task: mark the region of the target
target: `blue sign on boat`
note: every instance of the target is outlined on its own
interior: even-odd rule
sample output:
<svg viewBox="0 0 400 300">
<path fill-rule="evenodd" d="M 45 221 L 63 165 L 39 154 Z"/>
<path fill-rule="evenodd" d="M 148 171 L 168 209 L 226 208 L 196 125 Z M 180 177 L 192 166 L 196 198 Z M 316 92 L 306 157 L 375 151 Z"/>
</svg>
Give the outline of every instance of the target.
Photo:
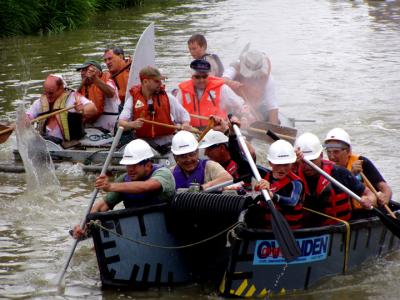
<svg viewBox="0 0 400 300">
<path fill-rule="evenodd" d="M 330 237 L 329 235 L 321 235 L 323 236 L 312 237 L 300 239 L 296 239 L 297 242 L 301 250 L 301 256 L 294 260 L 288 264 L 293 264 L 313 262 L 322 260 L 326 260 L 329 247 Z M 282 257 L 280 248 L 276 240 L 257 240 L 255 247 L 253 263 L 255 265 L 269 265 L 286 264 L 286 260 Z"/>
</svg>

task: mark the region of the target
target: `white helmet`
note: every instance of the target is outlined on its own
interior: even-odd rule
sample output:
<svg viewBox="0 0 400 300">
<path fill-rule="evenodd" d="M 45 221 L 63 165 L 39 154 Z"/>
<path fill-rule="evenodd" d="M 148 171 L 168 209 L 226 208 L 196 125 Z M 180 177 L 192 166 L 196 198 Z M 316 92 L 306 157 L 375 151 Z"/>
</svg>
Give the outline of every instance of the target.
<svg viewBox="0 0 400 300">
<path fill-rule="evenodd" d="M 198 147 L 198 143 L 194 135 L 190 132 L 183 130 L 182 130 L 177 133 L 173 136 L 171 150 L 174 155 L 180 155 L 190 153 L 190 152 L 194 152 Z"/>
<path fill-rule="evenodd" d="M 288 142 L 284 140 L 278 140 L 271 144 L 267 157 L 267 158 L 271 163 L 276 164 L 287 164 L 294 163 L 296 160 L 296 155 L 293 146 Z"/>
<path fill-rule="evenodd" d="M 295 144 L 295 148 L 299 148 L 303 153 L 305 159 L 312 160 L 317 159 L 321 154 L 323 150 L 323 147 L 318 137 L 315 135 L 311 133 L 304 133 L 297 138 Z"/>
<path fill-rule="evenodd" d="M 227 136 L 220 131 L 218 131 L 211 129 L 204 137 L 202 141 L 199 143 L 199 147 L 200 149 L 207 148 L 211 146 L 220 144 L 227 143 L 229 139 Z"/>
<path fill-rule="evenodd" d="M 350 137 L 346 131 L 341 128 L 334 128 L 328 132 L 324 142 L 326 143 L 327 141 L 334 140 L 340 141 L 345 143 L 349 146 L 351 146 L 351 144 Z"/>
<path fill-rule="evenodd" d="M 154 154 L 151 148 L 147 142 L 141 139 L 136 139 L 132 141 L 125 147 L 124 151 L 123 156 L 120 162 L 121 165 L 131 165 L 136 164 L 146 159 L 153 158 Z"/>
</svg>

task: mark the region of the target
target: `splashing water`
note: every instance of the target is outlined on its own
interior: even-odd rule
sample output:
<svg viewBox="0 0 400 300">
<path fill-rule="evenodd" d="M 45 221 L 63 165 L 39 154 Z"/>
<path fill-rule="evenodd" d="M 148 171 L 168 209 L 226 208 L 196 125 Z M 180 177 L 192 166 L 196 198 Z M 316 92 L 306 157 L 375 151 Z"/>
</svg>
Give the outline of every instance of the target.
<svg viewBox="0 0 400 300">
<path fill-rule="evenodd" d="M 17 110 L 16 134 L 17 140 L 18 150 L 23 161 L 26 173 L 27 190 L 30 192 L 45 194 L 51 193 L 60 189 L 60 184 L 55 174 L 55 169 L 51 158 L 46 146 L 46 142 L 32 127 L 26 120 L 26 115 L 23 107 L 19 107 Z"/>
</svg>

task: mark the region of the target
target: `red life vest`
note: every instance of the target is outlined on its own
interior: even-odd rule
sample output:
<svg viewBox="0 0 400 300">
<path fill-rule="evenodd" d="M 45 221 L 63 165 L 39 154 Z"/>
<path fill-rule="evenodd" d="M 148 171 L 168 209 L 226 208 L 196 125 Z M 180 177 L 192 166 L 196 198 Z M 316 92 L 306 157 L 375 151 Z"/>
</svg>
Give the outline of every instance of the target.
<svg viewBox="0 0 400 300">
<path fill-rule="evenodd" d="M 123 68 L 127 68 L 120 73 L 115 73 L 118 75 L 111 75 L 111 78 L 114 82 L 118 89 L 118 92 L 121 103 L 123 105 L 125 101 L 126 91 L 128 83 L 130 68 L 129 66 L 128 68 L 128 63 L 124 62 L 121 66 L 120 69 L 121 71 Z"/>
<path fill-rule="evenodd" d="M 141 85 L 137 85 L 130 89 L 130 93 L 133 97 L 132 116 L 133 120 L 140 118 L 144 118 L 148 120 L 156 121 L 162 123 L 173 125 L 170 113 L 170 106 L 168 97 L 164 89 L 162 88 L 159 93 L 152 96 L 153 104 L 153 111 L 150 111 L 147 101 L 144 97 L 141 91 Z M 161 136 L 170 135 L 174 133 L 176 129 L 167 128 L 144 123 L 143 126 L 135 131 L 138 138 L 153 138 Z"/>
<path fill-rule="evenodd" d="M 195 91 L 193 82 L 191 79 L 187 81 L 178 84 L 182 94 L 182 105 L 190 114 L 194 114 L 208 117 L 211 115 L 216 115 L 226 119 L 227 113 L 221 109 L 220 105 L 221 95 L 221 88 L 224 83 L 223 79 L 211 76 L 209 76 L 207 85 L 202 96 L 200 100 L 198 98 Z M 208 122 L 207 120 L 202 120 L 195 118 L 191 118 L 191 125 L 195 127 L 202 127 L 207 126 Z"/>
<path fill-rule="evenodd" d="M 302 227 L 303 207 L 302 201 L 298 201 L 298 203 L 293 207 L 285 205 L 281 205 L 278 203 L 274 202 L 275 206 L 282 214 L 288 222 L 292 229 L 297 229 Z M 271 183 L 270 180 L 272 172 L 268 172 L 264 178 L 266 180 L 270 183 L 270 189 L 273 193 L 277 193 L 279 196 L 279 191 L 287 185 L 296 180 L 303 182 L 297 175 L 290 171 L 286 177 Z M 266 213 L 264 218 L 267 222 L 271 223 L 271 213 Z"/>
<path fill-rule="evenodd" d="M 238 170 L 238 166 L 236 162 L 231 159 L 225 163 L 221 163 L 221 164 L 227 172 L 235 178 L 237 178 L 239 177 Z"/>
<path fill-rule="evenodd" d="M 325 190 L 325 189 L 329 189 L 330 196 L 328 203 L 324 208 L 323 213 L 340 219 L 346 221 L 350 220 L 351 216 L 351 203 L 349 198 L 347 194 L 343 192 L 336 193 L 329 180 L 327 180 L 324 176 L 320 175 L 318 181 L 315 193 L 317 200 Z M 326 160 L 322 160 L 322 170 L 323 170 L 330 175 L 334 167 L 334 163 Z M 338 222 L 331 219 L 327 219 L 324 223 L 324 225 L 334 224 Z M 299 167 L 299 175 L 303 180 L 306 183 L 302 167 Z M 307 195 L 311 195 L 307 184 L 305 184 L 305 191 Z"/>
</svg>

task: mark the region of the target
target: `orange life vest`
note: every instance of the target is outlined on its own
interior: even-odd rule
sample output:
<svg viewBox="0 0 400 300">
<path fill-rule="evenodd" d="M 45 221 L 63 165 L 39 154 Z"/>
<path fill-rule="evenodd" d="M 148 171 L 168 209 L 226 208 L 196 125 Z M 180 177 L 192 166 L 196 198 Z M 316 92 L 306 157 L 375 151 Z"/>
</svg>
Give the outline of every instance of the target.
<svg viewBox="0 0 400 300">
<path fill-rule="evenodd" d="M 298 201 L 298 202 L 294 207 L 288 206 L 284 206 L 274 202 L 275 206 L 283 215 L 288 222 L 292 229 L 296 229 L 301 228 L 302 224 L 301 225 L 303 214 L 303 206 L 302 201 Z M 282 179 L 276 181 L 270 184 L 270 189 L 273 193 L 277 193 L 279 196 L 279 191 L 287 185 L 296 180 L 302 182 L 302 179 L 297 176 L 297 175 L 290 171 L 286 177 Z M 264 219 L 270 223 L 272 218 L 270 213 L 266 213 Z M 264 178 L 266 180 L 270 182 L 272 172 L 268 172 Z"/>
<path fill-rule="evenodd" d="M 346 221 L 350 220 L 352 207 L 350 201 L 349 197 L 345 192 L 336 193 L 332 185 L 329 180 L 324 177 L 325 176 L 320 175 L 318 181 L 315 193 L 318 202 L 318 197 L 326 190 L 324 189 L 329 189 L 330 194 L 328 204 L 324 208 L 323 213 Z M 322 160 L 322 170 L 323 170 L 330 175 L 335 165 L 335 164 L 331 162 L 326 160 Z M 302 167 L 299 167 L 299 177 L 302 178 L 305 183 L 305 190 L 306 194 L 311 195 L 304 176 Z M 331 219 L 327 219 L 324 223 L 324 225 L 335 224 L 337 221 Z"/>
<path fill-rule="evenodd" d="M 153 108 L 151 111 L 149 108 L 148 101 L 144 97 L 141 91 L 142 88 L 140 84 L 130 89 L 130 93 L 133 97 L 132 116 L 133 120 L 140 118 L 144 118 L 148 120 L 156 121 L 162 123 L 173 125 L 170 113 L 170 106 L 168 97 L 164 89 L 162 88 L 159 93 L 152 96 L 153 104 Z M 144 123 L 143 126 L 135 131 L 138 138 L 153 138 L 161 136 L 170 135 L 174 133 L 176 129 L 167 128 L 150 124 Z"/>
<path fill-rule="evenodd" d="M 359 155 L 355 154 L 351 154 L 348 160 L 346 168 L 351 172 L 352 170 L 352 166 L 355 161 L 359 160 Z M 357 200 L 353 199 L 352 200 L 352 208 L 356 210 L 360 209 L 364 209 L 363 208 L 359 202 Z M 360 178 L 362 182 L 364 181 Z"/>
<path fill-rule="evenodd" d="M 105 96 L 104 94 L 99 87 L 94 84 L 86 85 L 84 83 L 78 91 L 79 93 L 83 95 L 94 103 L 97 109 L 97 114 L 89 119 L 86 119 L 83 121 L 88 122 L 93 122 L 100 117 L 104 111 L 105 101 Z M 101 77 L 101 80 L 106 83 L 108 77 L 104 72 Z"/>
<path fill-rule="evenodd" d="M 194 85 L 191 79 L 187 81 L 178 84 L 182 94 L 182 105 L 190 114 L 194 114 L 208 117 L 211 115 L 216 115 L 225 118 L 227 117 L 227 113 L 221 109 L 220 105 L 221 95 L 221 88 L 224 83 L 223 79 L 211 76 L 209 76 L 207 85 L 202 96 L 200 100 L 199 100 L 195 91 Z M 207 120 L 202 120 L 195 118 L 191 118 L 191 125 L 195 127 L 200 127 L 207 126 L 208 122 Z"/>
<path fill-rule="evenodd" d="M 116 76 L 111 75 L 111 80 L 112 78 L 115 83 L 115 84 L 117 87 L 119 96 L 121 103 L 121 105 L 123 105 L 125 101 L 126 92 L 129 76 L 129 74 L 130 68 L 128 67 Z M 126 64 L 128 63 L 124 62 L 124 65 L 121 66 L 121 70 L 122 69 L 128 65 Z"/>
</svg>

